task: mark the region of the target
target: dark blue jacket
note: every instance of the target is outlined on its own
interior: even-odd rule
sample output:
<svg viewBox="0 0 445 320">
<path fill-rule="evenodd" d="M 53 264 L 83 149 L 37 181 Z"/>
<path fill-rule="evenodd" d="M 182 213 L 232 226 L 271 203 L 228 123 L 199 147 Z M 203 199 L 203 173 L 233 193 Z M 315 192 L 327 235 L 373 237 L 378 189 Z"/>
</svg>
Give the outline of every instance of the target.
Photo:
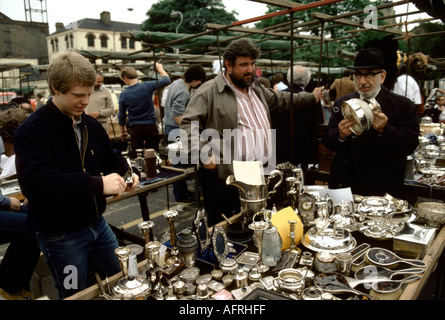
<svg viewBox="0 0 445 320">
<path fill-rule="evenodd" d="M 82 152 L 79 151 L 77 136 L 74 129 L 72 119 L 60 111 L 50 99 L 46 105 L 30 115 L 15 132 L 14 141 L 14 148 L 16 155 L 16 165 L 18 180 L 23 194 L 29 200 L 28 219 L 32 226 L 41 231 L 63 233 L 91 225 L 102 215 L 106 208 L 106 198 L 103 194 L 103 185 L 101 174 L 105 175 L 115 172 L 123 176 L 128 168 L 127 163 L 120 153 L 112 148 L 109 137 L 99 122 L 83 113 L 82 118 Z"/>
<path fill-rule="evenodd" d="M 419 143 L 418 138 L 420 134 L 416 109 L 412 101 L 405 97 L 390 92 L 383 86 L 376 98 L 388 120 L 382 136 L 372 128 L 356 137 L 348 136 L 345 142 L 340 142 L 338 138 L 339 129 L 338 124 L 343 118 L 341 107 L 342 103 L 352 98 L 359 98 L 359 94 L 355 92 L 340 98 L 334 104 L 328 126 L 324 132 L 323 141 L 324 145 L 336 153 L 331 166 L 329 181 L 329 187 L 333 189 L 351 187 L 353 194 L 368 196 L 379 196 L 388 193 L 395 197 L 403 198 L 403 191 L 405 172 L 406 157 L 414 152 Z"/>
</svg>

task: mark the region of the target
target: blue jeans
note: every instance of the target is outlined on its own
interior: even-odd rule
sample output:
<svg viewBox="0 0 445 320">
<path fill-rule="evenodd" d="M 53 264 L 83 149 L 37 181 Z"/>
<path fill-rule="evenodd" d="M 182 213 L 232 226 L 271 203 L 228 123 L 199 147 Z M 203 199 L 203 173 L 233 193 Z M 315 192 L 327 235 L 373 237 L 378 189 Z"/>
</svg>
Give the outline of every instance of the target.
<svg viewBox="0 0 445 320">
<path fill-rule="evenodd" d="M 74 231 L 69 233 L 53 234 L 41 232 L 37 232 L 40 247 L 45 257 L 46 262 L 51 271 L 53 277 L 55 281 L 55 285 L 59 292 L 60 299 L 70 296 L 79 291 L 87 288 L 88 272 L 91 269 L 99 273 L 102 277 L 107 276 L 111 276 L 121 271 L 119 262 L 114 252 L 115 249 L 119 246 L 116 237 L 102 215 L 97 222 L 92 226 Z"/>
<path fill-rule="evenodd" d="M 185 180 L 180 180 L 182 181 L 174 182 L 173 185 L 173 193 L 176 201 L 181 201 L 187 199 L 188 193 L 187 181 Z M 170 132 L 175 129 L 179 129 L 177 127 L 169 126 L 170 125 L 165 125 L 165 129 L 166 141 L 168 141 L 168 137 Z M 182 164 L 177 164 L 173 166 L 176 167 L 180 168 Z M 176 136 L 173 142 L 175 142 L 177 137 Z M 167 142 L 167 144 L 172 142 L 170 141 L 171 142 Z"/>
</svg>

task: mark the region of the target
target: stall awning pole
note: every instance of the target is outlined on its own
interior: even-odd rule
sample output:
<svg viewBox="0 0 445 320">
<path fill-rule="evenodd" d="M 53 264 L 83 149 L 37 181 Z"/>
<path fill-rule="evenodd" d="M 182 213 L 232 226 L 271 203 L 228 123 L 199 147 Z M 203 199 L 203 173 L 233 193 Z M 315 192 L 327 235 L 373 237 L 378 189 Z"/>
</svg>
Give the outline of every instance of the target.
<svg viewBox="0 0 445 320">
<path fill-rule="evenodd" d="M 290 99 L 290 149 L 291 159 L 293 159 L 294 155 L 295 148 L 294 145 L 294 114 L 295 114 L 293 106 L 293 76 L 294 54 L 293 48 L 294 38 L 294 13 L 290 12 L 291 38 L 290 44 L 291 48 L 290 61 L 290 67 L 292 71 L 290 73 L 289 85 L 291 94 Z"/>
<path fill-rule="evenodd" d="M 230 26 L 237 26 L 254 22 L 274 17 L 276 17 L 284 15 L 291 13 L 304 11 L 315 8 L 336 3 L 341 2 L 346 0 L 321 0 L 323 1 L 319 1 L 284 10 L 279 11 L 256 17 L 240 21 L 233 22 Z"/>
</svg>

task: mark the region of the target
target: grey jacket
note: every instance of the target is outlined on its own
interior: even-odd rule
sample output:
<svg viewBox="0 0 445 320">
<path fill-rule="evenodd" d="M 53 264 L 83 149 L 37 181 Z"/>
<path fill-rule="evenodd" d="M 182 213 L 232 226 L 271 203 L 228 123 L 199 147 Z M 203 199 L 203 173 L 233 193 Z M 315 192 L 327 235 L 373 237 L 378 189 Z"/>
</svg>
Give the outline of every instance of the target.
<svg viewBox="0 0 445 320">
<path fill-rule="evenodd" d="M 192 164 L 197 164 L 196 156 L 209 141 L 200 141 L 200 144 L 192 143 L 192 135 L 196 130 L 192 132 L 192 122 L 199 122 L 199 135 L 205 129 L 211 128 L 217 130 L 220 136 L 220 150 L 219 159 L 217 167 L 220 178 L 224 180 L 233 173 L 233 167 L 232 163 L 234 152 L 234 142 L 230 143 L 230 153 L 231 157 L 230 162 L 223 158 L 222 152 L 224 149 L 222 144 L 224 129 L 229 130 L 233 130 L 238 128 L 238 116 L 236 96 L 232 89 L 225 83 L 221 72 L 215 78 L 203 84 L 192 97 L 181 121 L 180 128 L 186 132 L 188 137 L 188 143 L 189 159 Z M 313 107 L 317 104 L 314 94 L 305 92 L 293 94 L 292 98 L 290 92 L 276 91 L 271 88 L 266 88 L 261 85 L 259 81 L 255 78 L 254 90 L 266 107 L 268 114 L 269 122 L 271 119 L 270 112 L 278 112 L 289 109 L 291 104 L 291 98 L 293 107 L 297 109 L 301 109 Z"/>
</svg>

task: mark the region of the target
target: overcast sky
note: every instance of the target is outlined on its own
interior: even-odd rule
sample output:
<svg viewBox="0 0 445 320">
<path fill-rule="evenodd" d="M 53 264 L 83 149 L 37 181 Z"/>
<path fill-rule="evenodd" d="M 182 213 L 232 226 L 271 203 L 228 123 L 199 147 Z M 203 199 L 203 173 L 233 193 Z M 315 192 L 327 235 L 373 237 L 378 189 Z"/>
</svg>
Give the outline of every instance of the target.
<svg viewBox="0 0 445 320">
<path fill-rule="evenodd" d="M 111 15 L 111 19 L 115 21 L 141 23 L 147 18 L 145 14 L 149 9 L 158 0 L 76 0 L 72 1 L 52 0 L 46 0 L 47 6 L 48 21 L 50 34 L 55 31 L 55 22 L 61 22 L 66 25 L 84 18 L 88 18 L 99 19 L 101 11 L 109 11 Z M 228 11 L 236 10 L 238 12 L 237 19 L 242 20 L 248 19 L 264 15 L 267 9 L 265 4 L 247 0 L 222 0 Z M 11 19 L 16 20 L 26 21 L 24 6 L 24 1 L 20 0 L 0 0 L 0 11 Z M 41 0 L 29 0 L 32 8 L 40 9 Z M 42 18 L 40 13 L 33 13 L 32 20 L 36 22 L 41 22 Z M 406 12 L 407 5 L 401 5 L 396 7 L 398 12 Z M 417 8 L 412 4 L 408 4 L 409 11 L 417 11 Z M 411 15 L 410 19 L 414 18 L 419 15 Z"/>
<path fill-rule="evenodd" d="M 76 0 L 72 1 L 50 0 L 46 0 L 47 5 L 48 21 L 50 34 L 55 31 L 55 22 L 61 22 L 66 25 L 72 22 L 85 18 L 99 19 L 101 11 L 109 11 L 113 21 L 141 23 L 147 19 L 146 13 L 157 0 Z M 237 20 L 243 20 L 263 15 L 267 9 L 266 5 L 261 3 L 245 0 L 222 0 L 228 12 L 234 10 L 238 11 Z M 24 6 L 24 1 L 20 0 L 0 0 L 0 11 L 12 19 L 26 21 Z M 40 0 L 30 0 L 31 7 L 40 9 Z M 36 22 L 41 22 L 41 14 L 37 13 L 33 13 L 32 20 Z M 132 11 L 127 9 L 132 8 Z"/>
</svg>

